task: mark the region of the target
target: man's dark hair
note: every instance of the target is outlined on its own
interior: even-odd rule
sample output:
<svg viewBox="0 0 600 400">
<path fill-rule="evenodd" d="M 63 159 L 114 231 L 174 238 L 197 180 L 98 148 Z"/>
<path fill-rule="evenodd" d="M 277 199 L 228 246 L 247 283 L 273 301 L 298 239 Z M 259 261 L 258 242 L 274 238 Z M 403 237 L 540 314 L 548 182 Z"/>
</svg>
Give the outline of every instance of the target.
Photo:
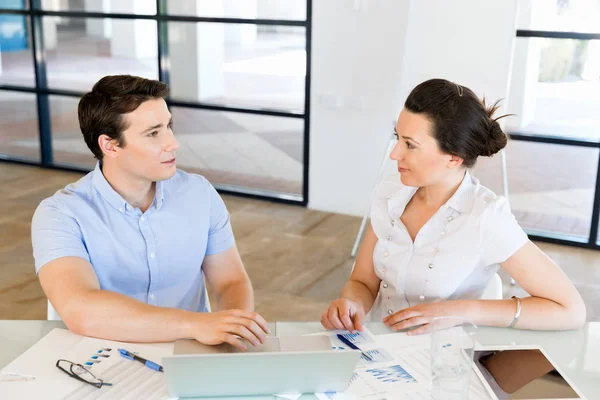
<svg viewBox="0 0 600 400">
<path fill-rule="evenodd" d="M 92 91 L 87 93 L 80 99 L 78 107 L 78 117 L 81 131 L 88 147 L 98 160 L 102 160 L 103 154 L 98 142 L 99 135 L 105 134 L 116 141 L 121 148 L 125 145 L 122 134 L 128 127 L 126 123 L 125 114 L 132 112 L 147 100 L 167 97 L 168 91 L 167 85 L 157 80 L 152 80 L 130 75 L 113 75 L 103 77 L 93 86 Z"/>
</svg>

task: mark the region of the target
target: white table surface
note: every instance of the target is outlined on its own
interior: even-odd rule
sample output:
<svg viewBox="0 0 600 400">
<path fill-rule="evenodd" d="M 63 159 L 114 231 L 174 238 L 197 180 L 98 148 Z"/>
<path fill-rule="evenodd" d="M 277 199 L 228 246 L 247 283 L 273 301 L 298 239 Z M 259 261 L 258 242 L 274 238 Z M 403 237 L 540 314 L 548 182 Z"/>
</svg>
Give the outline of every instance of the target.
<svg viewBox="0 0 600 400">
<path fill-rule="evenodd" d="M 600 322 L 587 323 L 581 330 L 556 332 L 528 331 L 498 328 L 480 327 L 475 338 L 482 346 L 495 345 L 534 345 L 541 346 L 556 365 L 587 399 L 600 399 Z M 8 320 L 0 320 L 0 369 L 7 365 L 54 328 L 65 328 L 64 322 L 58 321 Z M 294 335 L 318 332 L 324 330 L 318 322 L 278 322 L 271 324 L 271 331 L 278 336 Z M 380 323 L 366 324 L 375 335 L 393 332 Z M 315 399 L 313 395 L 304 395 L 301 399 Z"/>
</svg>

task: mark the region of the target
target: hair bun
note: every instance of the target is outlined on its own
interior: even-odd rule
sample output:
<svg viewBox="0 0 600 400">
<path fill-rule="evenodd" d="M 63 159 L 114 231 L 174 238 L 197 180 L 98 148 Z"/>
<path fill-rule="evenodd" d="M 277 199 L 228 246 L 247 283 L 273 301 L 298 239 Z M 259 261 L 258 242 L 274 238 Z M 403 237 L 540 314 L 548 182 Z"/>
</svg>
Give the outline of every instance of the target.
<svg viewBox="0 0 600 400">
<path fill-rule="evenodd" d="M 495 154 L 501 150 L 506 146 L 508 141 L 507 136 L 503 131 L 496 119 L 491 119 L 489 128 L 487 132 L 488 138 L 480 155 L 483 156 L 489 157 Z"/>
</svg>

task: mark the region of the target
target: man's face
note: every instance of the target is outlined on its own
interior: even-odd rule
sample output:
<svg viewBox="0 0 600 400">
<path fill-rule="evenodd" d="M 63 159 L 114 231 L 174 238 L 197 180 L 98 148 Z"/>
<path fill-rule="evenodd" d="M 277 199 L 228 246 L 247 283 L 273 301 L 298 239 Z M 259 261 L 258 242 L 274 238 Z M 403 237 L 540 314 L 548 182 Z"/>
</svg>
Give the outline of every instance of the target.
<svg viewBox="0 0 600 400">
<path fill-rule="evenodd" d="M 118 163 L 118 169 L 129 175 L 141 179 L 152 181 L 159 181 L 171 178 L 176 173 L 176 151 L 179 147 L 179 143 L 175 138 L 171 128 L 171 115 L 163 99 L 151 99 L 143 103 L 134 111 L 125 115 L 127 129 L 123 133 L 123 147 L 119 147 L 112 159 Z"/>
</svg>

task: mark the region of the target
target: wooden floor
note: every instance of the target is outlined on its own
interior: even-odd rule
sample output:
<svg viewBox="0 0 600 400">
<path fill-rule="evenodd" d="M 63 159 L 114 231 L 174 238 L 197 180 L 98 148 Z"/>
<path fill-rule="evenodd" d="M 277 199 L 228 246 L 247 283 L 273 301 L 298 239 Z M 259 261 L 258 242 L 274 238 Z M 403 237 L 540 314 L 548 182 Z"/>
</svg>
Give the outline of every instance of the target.
<svg viewBox="0 0 600 400">
<path fill-rule="evenodd" d="M 239 250 L 254 287 L 257 311 L 270 321 L 316 321 L 332 299 L 337 297 L 352 268 L 353 260 L 349 255 L 361 222 L 359 218 L 314 211 L 303 208 L 230 196 L 223 196 L 231 214 L 232 223 Z M 0 319 L 46 319 L 46 299 L 35 274 L 30 237 L 30 224 L 33 213 L 41 200 L 79 178 L 81 174 L 63 172 L 0 162 Z M 588 320 L 600 320 L 600 252 L 542 243 L 536 243 L 560 265 L 582 294 L 588 310 Z M 504 296 L 524 293 L 518 286 L 510 286 L 508 277 L 501 274 L 505 283 Z"/>
</svg>

